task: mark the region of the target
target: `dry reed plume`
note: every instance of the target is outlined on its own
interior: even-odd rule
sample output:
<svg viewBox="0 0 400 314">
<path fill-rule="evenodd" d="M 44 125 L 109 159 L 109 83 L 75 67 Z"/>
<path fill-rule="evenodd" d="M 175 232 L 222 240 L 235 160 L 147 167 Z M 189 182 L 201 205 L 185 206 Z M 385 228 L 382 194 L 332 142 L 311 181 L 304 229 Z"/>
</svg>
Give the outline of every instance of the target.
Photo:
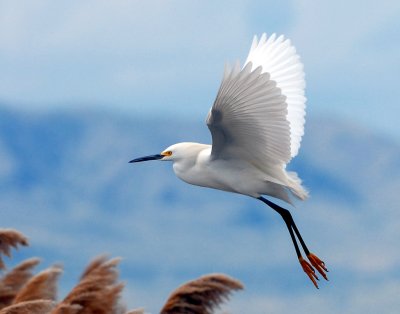
<svg viewBox="0 0 400 314">
<path fill-rule="evenodd" d="M 37 258 L 32 258 L 23 262 L 15 267 L 10 271 L 3 276 L 0 281 L 0 309 L 11 304 L 18 292 L 26 283 L 33 275 L 32 269 L 41 261 Z"/>
<path fill-rule="evenodd" d="M 19 244 L 20 245 L 26 246 L 28 245 L 28 241 L 26 237 L 21 233 L 13 229 L 0 229 L 0 269 L 4 269 L 5 265 L 2 259 L 2 254 L 3 254 L 9 257 L 11 256 L 11 248 L 17 248 Z"/>
<path fill-rule="evenodd" d="M 84 314 L 94 313 L 99 314 L 116 314 L 123 313 L 123 309 L 119 303 L 120 294 L 123 288 L 123 284 L 118 282 L 118 273 L 116 268 L 120 260 L 121 259 L 113 259 L 109 260 L 104 256 L 100 256 L 92 261 L 84 271 L 79 282 L 59 305 L 54 310 L 51 314 L 58 314 L 65 313 L 65 309 L 71 309 L 71 306 L 78 306 L 81 308 L 75 313 Z"/>
<path fill-rule="evenodd" d="M 11 305 L 1 310 L 0 309 L 0 314 L 44 314 L 49 313 L 54 306 L 54 302 L 49 300 L 34 300 L 32 301 L 26 301 Z"/>
<path fill-rule="evenodd" d="M 57 283 L 62 270 L 60 266 L 53 266 L 33 276 L 32 270 L 39 262 L 39 258 L 31 258 L 18 265 L 0 278 L 0 314 L 144 314 L 144 309 L 137 309 L 128 311 L 119 302 L 124 285 L 119 281 L 117 268 L 120 260 L 119 258 L 110 259 L 105 256 L 100 256 L 91 261 L 82 274 L 78 283 L 62 301 L 57 304 Z M 223 274 L 211 274 L 189 282 L 176 289 L 171 295 L 162 309 L 160 314 L 211 314 L 222 302 L 227 300 L 233 291 L 243 289 L 242 283 Z M 0 229 L 0 253 L 10 256 L 10 247 L 16 248 L 18 244 L 27 245 L 27 239 L 20 233 L 14 230 L 6 229 Z M 1 260 L 0 266 L 5 267 Z"/>
<path fill-rule="evenodd" d="M 228 299 L 230 294 L 235 290 L 243 289 L 243 285 L 239 281 L 222 274 L 210 274 L 189 282 L 176 289 L 169 298 L 161 311 L 161 314 L 184 314 L 188 313 L 193 314 L 212 314 L 215 308 L 216 308 L 224 301 Z"/>
<path fill-rule="evenodd" d="M 57 298 L 57 281 L 62 271 L 60 267 L 56 266 L 53 266 L 45 270 L 32 277 L 20 290 L 15 297 L 12 304 L 16 304 L 20 302 L 30 301 L 37 300 L 46 300 L 55 301 Z"/>
</svg>

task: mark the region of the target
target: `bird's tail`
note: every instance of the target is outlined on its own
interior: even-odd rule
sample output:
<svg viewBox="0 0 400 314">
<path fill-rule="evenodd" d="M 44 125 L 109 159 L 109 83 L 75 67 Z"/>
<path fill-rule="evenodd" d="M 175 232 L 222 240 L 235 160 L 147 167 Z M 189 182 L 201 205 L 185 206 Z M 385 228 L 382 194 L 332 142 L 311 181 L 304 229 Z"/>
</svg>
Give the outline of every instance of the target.
<svg viewBox="0 0 400 314">
<path fill-rule="evenodd" d="M 295 197 L 301 200 L 305 200 L 308 198 L 309 194 L 307 190 L 302 186 L 302 182 L 300 178 L 298 176 L 296 172 L 288 172 L 289 185 L 288 187 Z"/>
</svg>

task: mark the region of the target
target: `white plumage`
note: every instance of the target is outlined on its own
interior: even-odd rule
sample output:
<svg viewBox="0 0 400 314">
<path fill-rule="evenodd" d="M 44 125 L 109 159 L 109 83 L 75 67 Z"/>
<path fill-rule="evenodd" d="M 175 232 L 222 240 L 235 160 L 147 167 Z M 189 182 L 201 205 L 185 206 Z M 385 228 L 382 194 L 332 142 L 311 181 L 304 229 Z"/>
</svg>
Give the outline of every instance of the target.
<svg viewBox="0 0 400 314">
<path fill-rule="evenodd" d="M 255 37 L 246 62 L 242 69 L 238 63 L 233 68 L 226 66 L 222 82 L 215 101 L 207 116 L 207 123 L 212 135 L 212 148 L 194 143 L 177 144 L 166 148 L 173 153 L 162 160 L 174 160 L 174 170 L 178 177 L 189 183 L 257 197 L 264 194 L 279 198 L 292 204 L 287 191 L 291 192 L 300 199 L 305 199 L 307 194 L 296 174 L 285 172 L 286 164 L 297 154 L 304 127 L 304 112 L 305 104 L 303 67 L 295 50 L 288 40 L 273 35 L 267 40 L 265 33 L 259 41 Z M 181 148 L 186 152 L 197 151 L 190 156 L 197 159 L 195 163 L 190 163 L 184 158 L 176 157 Z"/>
<path fill-rule="evenodd" d="M 281 214 L 289 229 L 300 261 L 306 273 L 310 276 L 310 269 L 306 270 L 296 242 L 292 234 L 294 230 L 299 240 L 301 237 L 292 218 L 286 210 L 265 199 L 261 195 L 270 195 L 292 204 L 290 194 L 302 200 L 307 199 L 307 192 L 302 186 L 297 174 L 286 171 L 286 166 L 298 152 L 304 131 L 305 101 L 304 90 L 305 86 L 303 66 L 290 41 L 274 34 L 268 38 L 264 33 L 259 40 L 255 36 L 246 61 L 242 68 L 238 63 L 234 67 L 226 66 L 221 84 L 215 101 L 208 114 L 206 121 L 212 136 L 212 145 L 185 142 L 172 145 L 159 154 L 135 159 L 130 162 L 136 162 L 157 159 L 173 162 L 173 168 L 176 175 L 187 183 L 247 195 L 261 200 Z M 322 268 L 310 254 L 303 241 L 300 241 L 313 266 L 321 272 Z"/>
<path fill-rule="evenodd" d="M 255 37 L 247 59 L 246 64 L 250 62 L 256 67 L 261 66 L 263 70 L 262 73 L 269 73 L 272 80 L 276 82 L 278 87 L 286 98 L 287 110 L 287 118 L 290 128 L 290 145 L 291 157 L 295 157 L 299 150 L 301 139 L 304 133 L 305 111 L 305 107 L 306 99 L 304 95 L 304 91 L 305 85 L 303 67 L 299 55 L 296 54 L 296 49 L 291 44 L 289 39 L 284 40 L 284 36 L 279 36 L 277 39 L 275 33 L 267 39 L 266 34 L 263 34 L 258 43 L 256 35 Z"/>
</svg>

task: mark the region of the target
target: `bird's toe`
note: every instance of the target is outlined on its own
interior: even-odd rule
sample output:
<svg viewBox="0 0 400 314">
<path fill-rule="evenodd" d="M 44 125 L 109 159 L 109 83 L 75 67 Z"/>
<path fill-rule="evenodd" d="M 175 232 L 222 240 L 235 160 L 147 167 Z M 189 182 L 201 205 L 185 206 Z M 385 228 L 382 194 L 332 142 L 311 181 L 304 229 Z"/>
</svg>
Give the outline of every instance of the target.
<svg viewBox="0 0 400 314">
<path fill-rule="evenodd" d="M 319 279 L 315 272 L 315 271 L 311 264 L 301 257 L 300 256 L 299 261 L 304 271 L 313 283 L 316 288 L 319 289 L 317 282 Z"/>
<path fill-rule="evenodd" d="M 328 280 L 328 278 L 326 274 L 327 271 L 328 273 L 328 269 L 326 267 L 324 262 L 314 254 L 312 253 L 310 253 L 307 257 L 309 260 L 312 266 L 323 276 L 325 280 Z"/>
</svg>

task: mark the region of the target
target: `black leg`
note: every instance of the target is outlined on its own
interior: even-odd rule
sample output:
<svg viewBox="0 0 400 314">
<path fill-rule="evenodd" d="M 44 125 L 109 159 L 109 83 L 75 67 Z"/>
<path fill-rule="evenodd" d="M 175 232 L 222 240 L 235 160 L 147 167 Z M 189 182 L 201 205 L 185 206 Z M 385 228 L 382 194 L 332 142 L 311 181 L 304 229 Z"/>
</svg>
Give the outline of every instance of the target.
<svg viewBox="0 0 400 314">
<path fill-rule="evenodd" d="M 289 221 L 284 220 L 289 232 L 293 243 L 296 251 L 297 257 L 300 258 L 302 256 L 299 248 L 294 234 L 292 228 L 288 222 Z"/>
<path fill-rule="evenodd" d="M 301 265 L 303 269 L 318 289 L 318 286 L 315 280 L 319 280 L 318 279 L 313 268 L 314 266 L 322 276 L 327 280 L 328 279 L 325 273 L 327 270 L 323 261 L 322 261 L 315 255 L 310 252 L 307 247 L 295 223 L 291 214 L 288 210 L 281 207 L 265 198 L 261 196 L 257 198 L 266 204 L 280 214 L 284 221 L 288 229 L 293 243 L 296 251 L 297 256 Z M 311 264 L 304 260 L 301 254 L 295 235 L 296 235 L 304 251 L 311 263 Z"/>
<path fill-rule="evenodd" d="M 284 221 L 287 227 L 289 232 L 296 251 L 297 257 L 299 258 L 302 256 L 296 239 L 294 234 L 293 231 L 292 227 L 294 223 L 293 219 L 289 211 L 283 208 L 268 200 L 261 196 L 259 199 L 280 214 Z"/>
<path fill-rule="evenodd" d="M 302 256 L 297 253 L 298 252 L 298 248 L 297 241 L 294 239 L 293 241 L 294 236 L 292 236 L 293 232 L 294 231 L 296 235 L 299 240 L 302 247 L 306 255 L 309 255 L 310 253 L 297 227 L 290 212 L 288 210 L 281 207 L 265 198 L 261 196 L 261 197 L 258 198 L 281 215 L 285 222 L 288 227 L 290 233 L 296 250 L 297 256 Z"/>
<path fill-rule="evenodd" d="M 310 252 L 307 247 L 297 227 L 292 217 L 292 227 L 298 238 L 304 251 L 307 256 L 311 253 Z"/>
</svg>

